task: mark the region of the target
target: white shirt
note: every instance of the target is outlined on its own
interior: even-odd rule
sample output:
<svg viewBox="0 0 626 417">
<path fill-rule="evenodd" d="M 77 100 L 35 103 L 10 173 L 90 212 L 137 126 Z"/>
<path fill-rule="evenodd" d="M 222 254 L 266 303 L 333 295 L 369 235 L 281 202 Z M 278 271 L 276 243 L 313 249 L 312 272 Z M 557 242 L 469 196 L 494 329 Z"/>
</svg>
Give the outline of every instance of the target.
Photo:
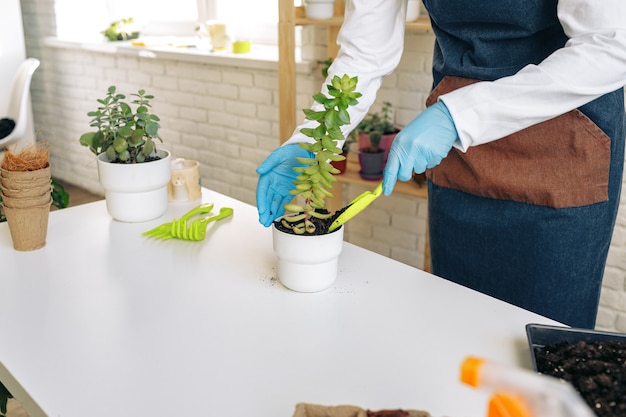
<svg viewBox="0 0 626 417">
<path fill-rule="evenodd" d="M 557 14 L 566 35 L 570 38 L 564 47 L 556 51 L 538 65 L 528 65 L 514 75 L 494 81 L 480 82 L 441 96 L 452 116 L 459 135 L 456 147 L 464 151 L 471 146 L 489 142 L 564 113 L 589 102 L 602 95 L 626 85 L 626 0 L 558 0 Z M 350 108 L 351 124 L 343 129 L 346 134 L 353 130 L 368 112 L 385 77 L 396 68 L 403 53 L 406 0 L 346 0 L 344 23 L 338 35 L 339 53 L 329 71 L 329 77 L 346 74 L 360 77 L 357 90 L 363 94 L 357 106 Z M 288 143 L 310 140 L 298 132 L 309 122 L 299 126 Z"/>
</svg>

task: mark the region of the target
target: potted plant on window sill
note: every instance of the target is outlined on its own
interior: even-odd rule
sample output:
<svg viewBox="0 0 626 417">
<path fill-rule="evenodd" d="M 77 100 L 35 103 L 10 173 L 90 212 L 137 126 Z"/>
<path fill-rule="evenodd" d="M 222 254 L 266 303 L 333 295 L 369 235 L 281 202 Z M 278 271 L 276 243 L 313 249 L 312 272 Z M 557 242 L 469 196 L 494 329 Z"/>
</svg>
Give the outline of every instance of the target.
<svg viewBox="0 0 626 417">
<path fill-rule="evenodd" d="M 134 19 L 131 17 L 122 19 L 112 22 L 108 28 L 101 32 L 105 37 L 109 41 L 126 41 L 136 39 L 140 36 L 140 32 L 134 22 Z"/>
<path fill-rule="evenodd" d="M 313 141 L 298 143 L 302 148 L 311 152 L 314 157 L 297 159 L 303 166 L 293 168 L 298 174 L 291 193 L 297 197 L 296 201 L 285 205 L 287 214 L 273 223 L 273 246 L 278 259 L 277 270 L 280 281 L 287 287 L 293 290 L 303 292 L 317 292 L 330 287 L 337 278 L 338 258 L 343 246 L 343 226 L 331 232 L 330 227 L 333 221 L 344 209 L 330 214 L 326 207 L 326 199 L 333 196 L 329 191 L 336 180 L 334 175 L 340 172 L 329 163 L 345 159 L 338 144 L 345 139 L 340 127 L 349 123 L 348 107 L 357 104 L 361 94 L 355 91 L 358 79 L 345 75 L 341 77 L 335 75 L 328 86 L 329 97 L 321 93 L 314 95 L 314 100 L 323 106 L 321 110 L 304 109 L 306 119 L 318 122 L 317 128 L 304 128 L 300 131 Z"/>
<path fill-rule="evenodd" d="M 99 104 L 97 110 L 86 114 L 91 117 L 90 126 L 95 127 L 96 131 L 83 134 L 80 138 L 81 145 L 86 146 L 97 156 L 97 162 L 99 178 L 105 192 L 107 210 L 114 219 L 125 222 L 142 222 L 160 217 L 167 209 L 168 200 L 167 187 L 171 175 L 170 152 L 156 147 L 155 140 L 162 141 L 158 134 L 160 117 L 150 112 L 150 101 L 155 97 L 140 89 L 137 94 L 132 94 L 135 98 L 127 103 L 125 95 L 117 92 L 115 86 L 109 86 L 105 98 L 96 100 Z M 136 106 L 134 112 L 131 104 Z"/>
</svg>

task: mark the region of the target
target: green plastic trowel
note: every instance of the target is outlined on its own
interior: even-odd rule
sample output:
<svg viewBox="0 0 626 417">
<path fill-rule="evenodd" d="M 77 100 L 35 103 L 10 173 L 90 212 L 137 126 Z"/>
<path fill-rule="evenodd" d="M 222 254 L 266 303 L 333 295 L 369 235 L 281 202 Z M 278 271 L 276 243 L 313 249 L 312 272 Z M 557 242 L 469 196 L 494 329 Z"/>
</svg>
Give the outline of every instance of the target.
<svg viewBox="0 0 626 417">
<path fill-rule="evenodd" d="M 367 191 L 357 196 L 333 222 L 329 228 L 329 232 L 332 232 L 340 226 L 362 211 L 378 197 L 382 194 L 382 182 L 372 191 Z"/>
</svg>

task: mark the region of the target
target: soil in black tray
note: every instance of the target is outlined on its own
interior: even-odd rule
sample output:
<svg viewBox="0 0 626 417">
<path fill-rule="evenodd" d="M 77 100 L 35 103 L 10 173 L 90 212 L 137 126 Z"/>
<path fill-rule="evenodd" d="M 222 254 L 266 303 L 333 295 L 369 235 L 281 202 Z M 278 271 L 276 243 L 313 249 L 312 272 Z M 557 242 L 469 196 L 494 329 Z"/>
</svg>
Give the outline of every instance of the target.
<svg viewBox="0 0 626 417">
<path fill-rule="evenodd" d="M 575 343 L 561 342 L 534 349 L 535 353 L 537 369 L 540 373 L 560 378 L 571 383 L 598 417 L 626 417 L 626 342 L 614 341 L 592 342 L 579 341 Z"/>
</svg>

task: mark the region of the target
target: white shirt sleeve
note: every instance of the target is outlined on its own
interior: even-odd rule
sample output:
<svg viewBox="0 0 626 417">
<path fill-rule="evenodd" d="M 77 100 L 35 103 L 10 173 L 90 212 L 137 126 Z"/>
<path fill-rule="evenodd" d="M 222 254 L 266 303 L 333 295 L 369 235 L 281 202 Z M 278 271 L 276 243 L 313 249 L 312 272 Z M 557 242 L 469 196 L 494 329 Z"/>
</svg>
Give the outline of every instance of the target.
<svg viewBox="0 0 626 417">
<path fill-rule="evenodd" d="M 358 105 L 348 109 L 351 123 L 341 128 L 345 135 L 352 131 L 365 116 L 375 99 L 384 77 L 391 73 L 397 66 L 402 55 L 404 44 L 404 34 L 407 0 L 346 0 L 344 22 L 338 35 L 337 41 L 340 48 L 337 56 L 330 68 L 328 77 L 322 88 L 323 93 L 327 93 L 326 85 L 334 75 L 342 76 L 346 74 L 352 77 L 358 75 L 357 91 L 363 94 Z M 297 127 L 293 135 L 285 144 L 298 142 L 311 141 L 299 132 L 301 128 L 317 124 L 313 122 L 305 122 Z M 319 110 L 320 105 L 315 103 L 311 107 Z"/>
<path fill-rule="evenodd" d="M 454 146 L 464 151 L 470 147 L 498 139 L 581 106 L 605 94 L 623 87 L 626 83 L 626 0 L 559 0 L 557 8 L 558 17 L 569 40 L 564 47 L 554 52 L 538 65 L 528 65 L 514 75 L 491 82 L 480 82 L 441 96 L 441 100 L 446 104 L 454 120 L 460 139 Z"/>
</svg>

